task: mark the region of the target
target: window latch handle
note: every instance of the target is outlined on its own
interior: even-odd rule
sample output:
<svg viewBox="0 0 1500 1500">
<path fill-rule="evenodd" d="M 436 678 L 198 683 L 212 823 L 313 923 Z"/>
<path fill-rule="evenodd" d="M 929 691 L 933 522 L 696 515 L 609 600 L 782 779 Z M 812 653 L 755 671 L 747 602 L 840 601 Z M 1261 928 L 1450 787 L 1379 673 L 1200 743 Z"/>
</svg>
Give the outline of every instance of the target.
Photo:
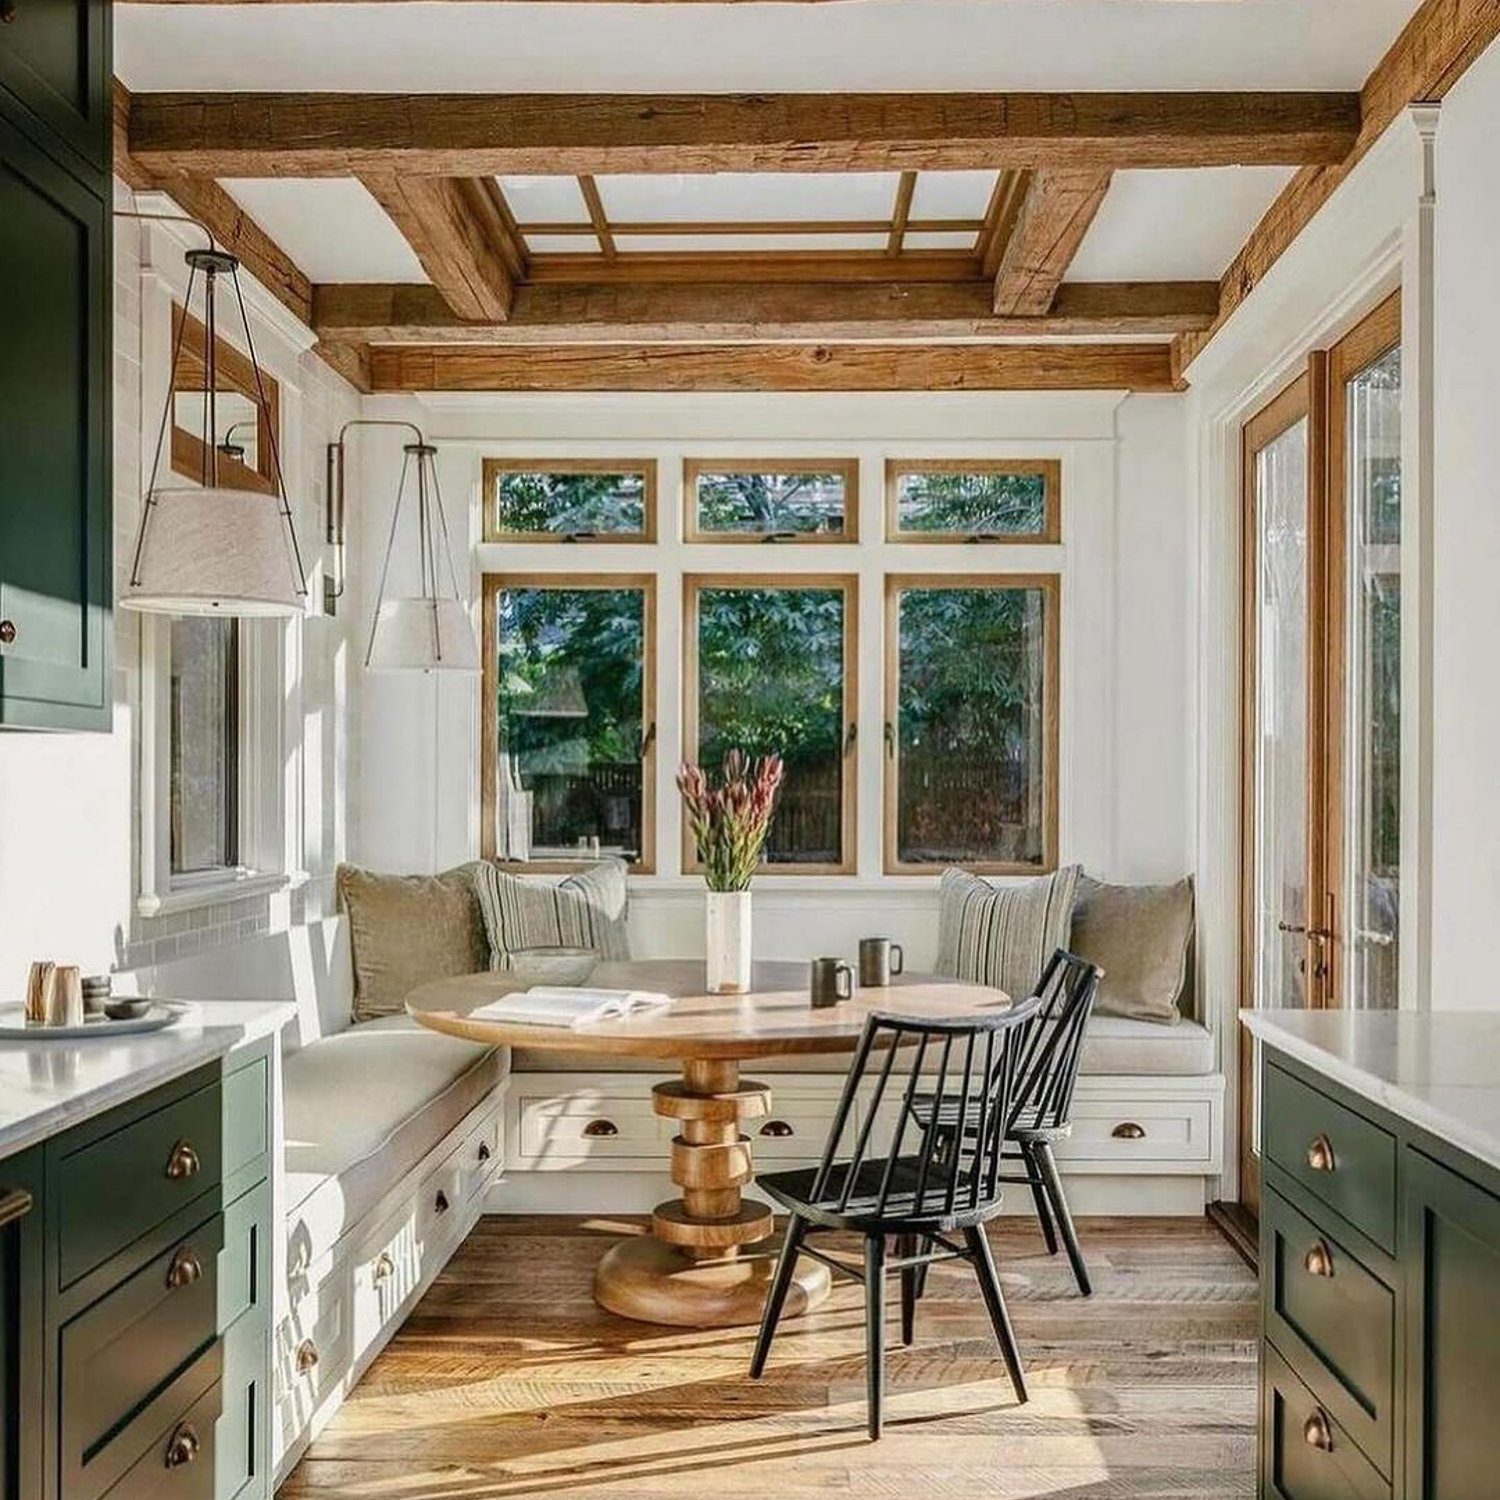
<svg viewBox="0 0 1500 1500">
<path fill-rule="evenodd" d="M 888 720 L 884 726 L 884 742 L 888 758 L 894 758 L 896 750 L 896 739 L 894 725 Z"/>
<path fill-rule="evenodd" d="M 593 530 L 576 530 L 566 533 L 564 540 L 569 543 L 595 539 L 598 533 Z"/>
<path fill-rule="evenodd" d="M 639 758 L 643 760 L 653 744 L 657 733 L 657 725 L 653 720 L 647 728 L 640 742 Z"/>
<path fill-rule="evenodd" d="M 854 749 L 857 739 L 857 723 L 851 720 L 847 725 L 844 740 L 843 753 L 846 757 Z"/>
</svg>

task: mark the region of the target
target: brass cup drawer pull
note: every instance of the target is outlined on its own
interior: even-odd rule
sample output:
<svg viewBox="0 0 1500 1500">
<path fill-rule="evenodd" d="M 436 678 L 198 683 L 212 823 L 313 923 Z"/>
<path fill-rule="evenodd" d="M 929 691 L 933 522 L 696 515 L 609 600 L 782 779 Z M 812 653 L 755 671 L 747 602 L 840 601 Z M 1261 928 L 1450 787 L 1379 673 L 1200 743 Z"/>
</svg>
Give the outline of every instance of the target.
<svg viewBox="0 0 1500 1500">
<path fill-rule="evenodd" d="M 303 1341 L 297 1348 L 295 1356 L 295 1367 L 298 1374 L 306 1374 L 315 1369 L 319 1362 L 319 1354 L 316 1346 L 312 1340 L 308 1339 Z"/>
<path fill-rule="evenodd" d="M 491 1160 L 492 1152 L 490 1146 L 486 1141 L 479 1144 L 477 1154 L 479 1162 L 483 1163 Z"/>
<path fill-rule="evenodd" d="M 1140 1140 L 1145 1138 L 1147 1132 L 1143 1126 L 1133 1121 L 1122 1121 L 1111 1129 L 1111 1137 L 1115 1139 L 1128 1140 Z"/>
<path fill-rule="evenodd" d="M 763 1137 L 781 1139 L 790 1138 L 796 1135 L 793 1126 L 786 1121 L 778 1119 L 766 1121 L 759 1129 L 759 1135 Z"/>
<path fill-rule="evenodd" d="M 199 1456 L 200 1442 L 196 1429 L 191 1423 L 183 1422 L 174 1430 L 167 1444 L 164 1461 L 167 1469 L 174 1469 L 191 1463 Z"/>
<path fill-rule="evenodd" d="M 0 1228 L 20 1220 L 32 1211 L 34 1204 L 32 1193 L 23 1188 L 13 1188 L 0 1193 Z"/>
<path fill-rule="evenodd" d="M 1326 1134 L 1320 1133 L 1308 1145 L 1306 1154 L 1307 1166 L 1314 1171 L 1332 1173 L 1337 1169 L 1336 1159 L 1332 1143 Z"/>
<path fill-rule="evenodd" d="M 10 645 L 16 640 L 18 632 L 13 622 L 8 619 L 0 620 L 0 645 Z M 0 23 L 9 23 L 15 19 L 16 11 L 15 5 L 7 0 L 0 0 Z"/>
<path fill-rule="evenodd" d="M 166 1276 L 166 1283 L 169 1289 L 176 1289 L 192 1285 L 203 1277 L 203 1264 L 198 1254 L 191 1247 L 183 1246 L 173 1257 Z"/>
<path fill-rule="evenodd" d="M 449 1210 L 450 1204 L 445 1191 L 439 1189 L 436 1193 L 434 1201 L 434 1208 L 436 1213 L 440 1215 L 444 1214 Z"/>
<path fill-rule="evenodd" d="M 1317 1408 L 1308 1417 L 1303 1428 L 1304 1441 L 1310 1446 L 1324 1453 L 1332 1453 L 1334 1445 L 1330 1421 L 1321 1408 Z"/>
<path fill-rule="evenodd" d="M 389 1253 L 383 1251 L 375 1261 L 372 1273 L 372 1279 L 374 1283 L 379 1284 L 389 1280 L 395 1273 L 395 1264 Z"/>
<path fill-rule="evenodd" d="M 1303 1261 L 1304 1268 L 1308 1274 L 1318 1277 L 1330 1279 L 1334 1276 L 1334 1266 L 1331 1251 L 1326 1242 L 1319 1238 L 1307 1251 Z"/>
<path fill-rule="evenodd" d="M 166 1176 L 172 1180 L 182 1180 L 189 1179 L 197 1175 L 201 1169 L 200 1159 L 194 1147 L 184 1139 L 175 1145 L 169 1157 L 166 1168 Z"/>
<path fill-rule="evenodd" d="M 582 1133 L 584 1137 L 593 1138 L 605 1138 L 618 1136 L 619 1132 L 618 1126 L 612 1120 L 605 1118 L 599 1118 L 590 1121 L 583 1129 Z"/>
</svg>

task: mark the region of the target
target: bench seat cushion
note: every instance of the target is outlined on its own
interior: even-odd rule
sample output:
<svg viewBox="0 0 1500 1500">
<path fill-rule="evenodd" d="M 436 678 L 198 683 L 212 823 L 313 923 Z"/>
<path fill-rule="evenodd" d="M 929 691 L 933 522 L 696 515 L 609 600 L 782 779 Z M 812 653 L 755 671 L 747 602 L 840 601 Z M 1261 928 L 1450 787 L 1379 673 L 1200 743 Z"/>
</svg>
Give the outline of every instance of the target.
<svg viewBox="0 0 1500 1500">
<path fill-rule="evenodd" d="M 439 1034 L 402 1014 L 360 1024 L 310 1044 L 284 1059 L 285 1166 L 290 1266 L 310 1266 L 367 1213 L 497 1086 L 503 1074 L 503 1052 Z"/>
<path fill-rule="evenodd" d="M 1092 1016 L 1085 1035 L 1079 1072 L 1092 1076 L 1201 1076 L 1216 1072 L 1213 1037 L 1200 1023 L 1184 1020 L 1173 1026 L 1115 1016 Z M 596 1053 L 536 1048 L 516 1048 L 512 1058 L 515 1072 L 639 1072 L 670 1077 L 675 1066 L 669 1061 Z M 795 1054 L 743 1063 L 744 1072 L 752 1076 L 783 1074 L 844 1074 L 853 1053 Z"/>
</svg>

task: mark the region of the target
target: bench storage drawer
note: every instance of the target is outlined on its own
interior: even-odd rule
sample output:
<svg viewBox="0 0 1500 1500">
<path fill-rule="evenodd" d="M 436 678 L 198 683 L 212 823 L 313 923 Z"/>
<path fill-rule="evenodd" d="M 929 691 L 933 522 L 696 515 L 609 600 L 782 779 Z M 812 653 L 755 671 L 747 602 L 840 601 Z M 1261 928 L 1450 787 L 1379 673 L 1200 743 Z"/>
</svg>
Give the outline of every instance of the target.
<svg viewBox="0 0 1500 1500">
<path fill-rule="evenodd" d="M 1396 1141 L 1390 1132 L 1273 1064 L 1266 1067 L 1262 1106 L 1263 1147 L 1266 1157 L 1322 1203 L 1327 1205 L 1389 1254 L 1395 1251 L 1396 1189 Z"/>
</svg>

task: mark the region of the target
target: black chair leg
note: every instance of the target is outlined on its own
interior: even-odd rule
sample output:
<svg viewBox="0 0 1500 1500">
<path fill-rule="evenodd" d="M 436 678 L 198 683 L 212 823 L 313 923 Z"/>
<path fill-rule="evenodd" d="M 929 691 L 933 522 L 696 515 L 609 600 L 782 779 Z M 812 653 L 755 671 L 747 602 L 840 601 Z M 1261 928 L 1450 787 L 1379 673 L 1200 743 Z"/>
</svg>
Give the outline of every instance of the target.
<svg viewBox="0 0 1500 1500">
<path fill-rule="evenodd" d="M 869 1438 L 879 1440 L 882 1430 L 884 1381 L 884 1337 L 886 1242 L 883 1234 L 871 1234 L 865 1238 L 865 1271 L 867 1338 L 867 1420 Z"/>
<path fill-rule="evenodd" d="M 1019 1403 L 1026 1404 L 1028 1397 L 1018 1346 L 987 1237 L 981 1225 L 965 1230 L 966 1246 L 975 1269 L 997 1339 Z"/>
<path fill-rule="evenodd" d="M 1048 1254 L 1056 1256 L 1059 1246 L 1052 1213 L 1049 1208 L 1045 1184 L 1031 1145 L 1021 1145 L 1020 1150 L 1037 1216 Z"/>
<path fill-rule="evenodd" d="M 910 1347 L 914 1342 L 915 1311 L 918 1293 L 917 1286 L 918 1273 L 921 1267 L 908 1266 L 901 1269 L 901 1324 L 903 1345 Z M 925 1249 L 926 1241 L 915 1234 L 905 1234 L 898 1237 L 897 1253 L 899 1258 L 907 1259 L 916 1255 L 920 1246 Z"/>
<path fill-rule="evenodd" d="M 924 1263 L 916 1269 L 914 1280 L 914 1298 L 919 1301 L 925 1294 L 930 1267 L 929 1263 Z M 933 1248 L 932 1240 L 924 1236 L 919 1236 L 916 1241 L 920 1250 L 925 1253 Z"/>
<path fill-rule="evenodd" d="M 1091 1295 L 1091 1284 L 1050 1142 L 1038 1141 L 1032 1147 L 1059 1230 L 1080 1292 L 1085 1296 Z"/>
<path fill-rule="evenodd" d="M 750 1374 L 752 1378 L 759 1378 L 763 1372 L 795 1269 L 801 1244 L 807 1232 L 806 1222 L 794 1214 L 788 1221 L 781 1251 L 766 1302 L 759 1332 L 751 1363 Z"/>
</svg>

